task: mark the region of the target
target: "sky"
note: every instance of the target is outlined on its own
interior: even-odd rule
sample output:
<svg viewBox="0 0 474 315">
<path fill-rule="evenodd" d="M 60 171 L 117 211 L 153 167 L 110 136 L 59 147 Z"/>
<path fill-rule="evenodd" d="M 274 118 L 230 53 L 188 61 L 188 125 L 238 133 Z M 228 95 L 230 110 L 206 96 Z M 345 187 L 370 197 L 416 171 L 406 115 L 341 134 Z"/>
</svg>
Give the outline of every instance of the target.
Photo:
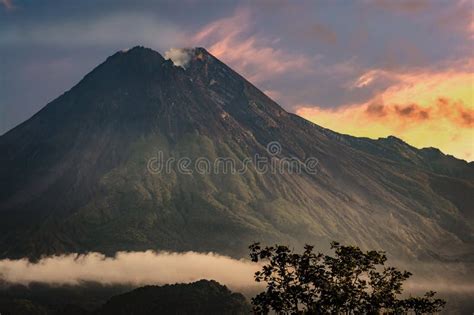
<svg viewBox="0 0 474 315">
<path fill-rule="evenodd" d="M 30 117 L 49 102 L 69 89 L 96 66 L 116 51 L 140 45 L 152 48 L 163 54 L 172 47 L 203 47 L 240 73 L 286 109 L 320 125 L 342 133 L 375 138 L 394 135 L 417 147 L 437 147 L 444 152 L 469 161 L 474 160 L 474 35 L 474 0 L 369 0 L 347 1 L 343 0 L 207 1 L 188 0 L 176 1 L 71 0 L 53 1 L 0 0 L 0 135 Z"/>
</svg>

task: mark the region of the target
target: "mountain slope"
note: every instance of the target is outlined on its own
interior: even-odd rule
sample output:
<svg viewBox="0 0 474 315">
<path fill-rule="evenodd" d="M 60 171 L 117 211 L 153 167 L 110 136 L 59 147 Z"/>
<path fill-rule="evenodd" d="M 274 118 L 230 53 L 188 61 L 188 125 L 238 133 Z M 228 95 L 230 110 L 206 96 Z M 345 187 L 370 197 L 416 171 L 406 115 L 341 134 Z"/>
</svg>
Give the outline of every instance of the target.
<svg viewBox="0 0 474 315">
<path fill-rule="evenodd" d="M 248 244 L 254 241 L 283 242 L 298 246 L 309 243 L 324 247 L 331 240 L 349 242 L 367 248 L 382 248 L 399 257 L 427 259 L 472 260 L 474 253 L 474 221 L 472 197 L 474 190 L 474 168 L 472 164 L 446 156 L 433 149 L 418 150 L 393 137 L 376 140 L 341 135 L 313 124 L 284 110 L 246 80 L 201 48 L 190 50 L 191 60 L 186 69 L 175 66 L 156 52 L 142 47 L 116 53 L 86 76 L 79 84 L 49 104 L 29 120 L 0 137 L 1 162 L 0 179 L 0 253 L 1 257 L 30 257 L 63 252 L 98 251 L 111 254 L 118 250 L 138 250 L 151 249 L 211 251 L 245 257 Z M 281 164 L 284 157 L 293 157 L 303 161 L 310 157 L 318 159 L 317 173 L 259 172 L 253 164 L 242 174 L 208 172 L 187 174 L 178 170 L 176 162 L 169 172 L 152 172 L 148 163 L 161 154 L 166 159 L 188 157 L 193 162 L 203 156 L 211 162 L 222 156 L 237 161 L 258 155 Z M 277 141 L 282 151 L 275 155 L 267 151 L 267 145 Z"/>
</svg>

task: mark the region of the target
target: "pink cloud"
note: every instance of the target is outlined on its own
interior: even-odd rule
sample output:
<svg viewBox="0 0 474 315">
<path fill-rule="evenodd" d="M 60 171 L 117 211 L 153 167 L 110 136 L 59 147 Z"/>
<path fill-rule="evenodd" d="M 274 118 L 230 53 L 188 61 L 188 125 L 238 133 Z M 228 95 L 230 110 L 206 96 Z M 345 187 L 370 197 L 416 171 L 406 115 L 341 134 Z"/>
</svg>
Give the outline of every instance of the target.
<svg viewBox="0 0 474 315">
<path fill-rule="evenodd" d="M 421 11 L 426 10 L 429 6 L 429 2 L 426 0 L 400 0 L 396 1 L 388 0 L 374 0 L 373 3 L 377 6 L 386 10 L 402 12 L 403 13 L 417 13 Z"/>
<path fill-rule="evenodd" d="M 0 2 L 7 10 L 11 10 L 15 9 L 15 7 L 12 0 L 0 0 Z"/>
<path fill-rule="evenodd" d="M 453 2 L 452 5 L 442 12 L 436 21 L 436 24 L 440 29 L 450 33 L 455 32 L 467 35 L 467 40 L 472 40 L 474 37 L 474 31 L 473 8 L 471 0 L 460 0 L 456 2 Z M 468 49 L 472 49 L 469 44 Z"/>
<path fill-rule="evenodd" d="M 232 16 L 221 19 L 206 25 L 193 36 L 192 41 L 195 46 L 206 46 L 211 53 L 234 68 L 252 82 L 257 83 L 261 82 L 266 79 L 289 71 L 309 71 L 312 59 L 306 55 L 296 54 L 280 49 L 274 48 L 279 40 L 278 38 L 271 40 L 252 32 L 252 15 L 250 11 L 245 9 L 239 9 Z"/>
</svg>

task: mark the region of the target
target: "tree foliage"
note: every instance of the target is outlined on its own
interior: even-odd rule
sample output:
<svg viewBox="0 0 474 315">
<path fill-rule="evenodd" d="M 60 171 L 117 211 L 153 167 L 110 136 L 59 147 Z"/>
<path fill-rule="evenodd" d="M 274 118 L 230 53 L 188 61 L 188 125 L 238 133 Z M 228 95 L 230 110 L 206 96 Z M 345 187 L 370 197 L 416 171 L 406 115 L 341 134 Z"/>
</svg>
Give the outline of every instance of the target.
<svg viewBox="0 0 474 315">
<path fill-rule="evenodd" d="M 251 244 L 250 249 L 250 256 L 253 262 L 264 262 L 262 269 L 255 274 L 255 281 L 267 283 L 266 290 L 252 299 L 253 309 L 256 314 L 267 314 L 272 310 L 279 314 L 404 314 L 408 313 L 421 314 L 438 312 L 445 306 L 445 301 L 435 298 L 435 292 L 429 291 L 422 297 L 409 297 L 404 299 L 398 298 L 402 291 L 402 283 L 411 276 L 410 272 L 400 271 L 393 267 L 385 267 L 386 255 L 380 251 L 369 251 L 365 252 L 354 246 L 344 246 L 334 242 L 330 246 L 335 252 L 334 257 L 314 252 L 312 246 L 306 245 L 302 254 L 295 253 L 287 247 L 279 245 L 262 248 L 259 243 Z"/>
</svg>

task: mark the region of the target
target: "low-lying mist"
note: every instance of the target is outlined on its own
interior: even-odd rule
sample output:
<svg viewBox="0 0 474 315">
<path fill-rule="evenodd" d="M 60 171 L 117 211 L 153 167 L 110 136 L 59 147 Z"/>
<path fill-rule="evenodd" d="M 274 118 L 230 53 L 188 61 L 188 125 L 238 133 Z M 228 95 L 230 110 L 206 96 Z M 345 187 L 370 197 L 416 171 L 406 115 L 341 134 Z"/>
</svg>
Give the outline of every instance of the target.
<svg viewBox="0 0 474 315">
<path fill-rule="evenodd" d="M 212 279 L 226 285 L 233 290 L 244 292 L 254 292 L 263 288 L 263 284 L 256 283 L 253 278 L 255 271 L 259 270 L 260 265 L 244 259 L 239 260 L 213 253 L 185 252 L 181 253 L 167 252 L 155 252 L 150 250 L 143 252 L 119 252 L 113 257 L 107 257 L 102 254 L 93 252 L 86 254 L 70 254 L 47 257 L 43 258 L 36 262 L 31 262 L 27 259 L 12 260 L 8 259 L 0 260 L 0 280 L 8 283 L 26 285 L 33 283 L 42 283 L 54 286 L 69 285 L 80 285 L 86 282 L 94 282 L 106 285 L 129 285 L 134 286 L 170 284 L 175 283 L 188 283 L 203 279 Z M 461 264 L 412 263 L 404 264 L 399 262 L 395 264 L 401 269 L 405 268 L 415 274 L 404 285 L 405 293 L 416 294 L 430 290 L 448 294 L 465 294 L 474 295 L 474 282 L 469 272 L 461 272 L 461 268 L 466 268 Z"/>
<path fill-rule="evenodd" d="M 0 279 L 6 282 L 27 285 L 31 283 L 45 283 L 53 285 L 78 285 L 84 282 L 95 282 L 112 285 L 119 284 L 130 284 L 136 286 L 156 284 L 181 283 L 187 283 L 202 279 L 213 279 L 234 289 L 240 289 L 258 286 L 253 280 L 253 273 L 258 270 L 258 265 L 247 260 L 238 260 L 212 253 L 203 253 L 189 252 L 179 253 L 146 251 L 144 252 L 119 252 L 113 257 L 107 257 L 102 254 L 94 252 L 82 255 L 73 254 L 45 257 L 34 263 L 27 259 L 13 260 L 8 259 L 0 260 Z"/>
</svg>

